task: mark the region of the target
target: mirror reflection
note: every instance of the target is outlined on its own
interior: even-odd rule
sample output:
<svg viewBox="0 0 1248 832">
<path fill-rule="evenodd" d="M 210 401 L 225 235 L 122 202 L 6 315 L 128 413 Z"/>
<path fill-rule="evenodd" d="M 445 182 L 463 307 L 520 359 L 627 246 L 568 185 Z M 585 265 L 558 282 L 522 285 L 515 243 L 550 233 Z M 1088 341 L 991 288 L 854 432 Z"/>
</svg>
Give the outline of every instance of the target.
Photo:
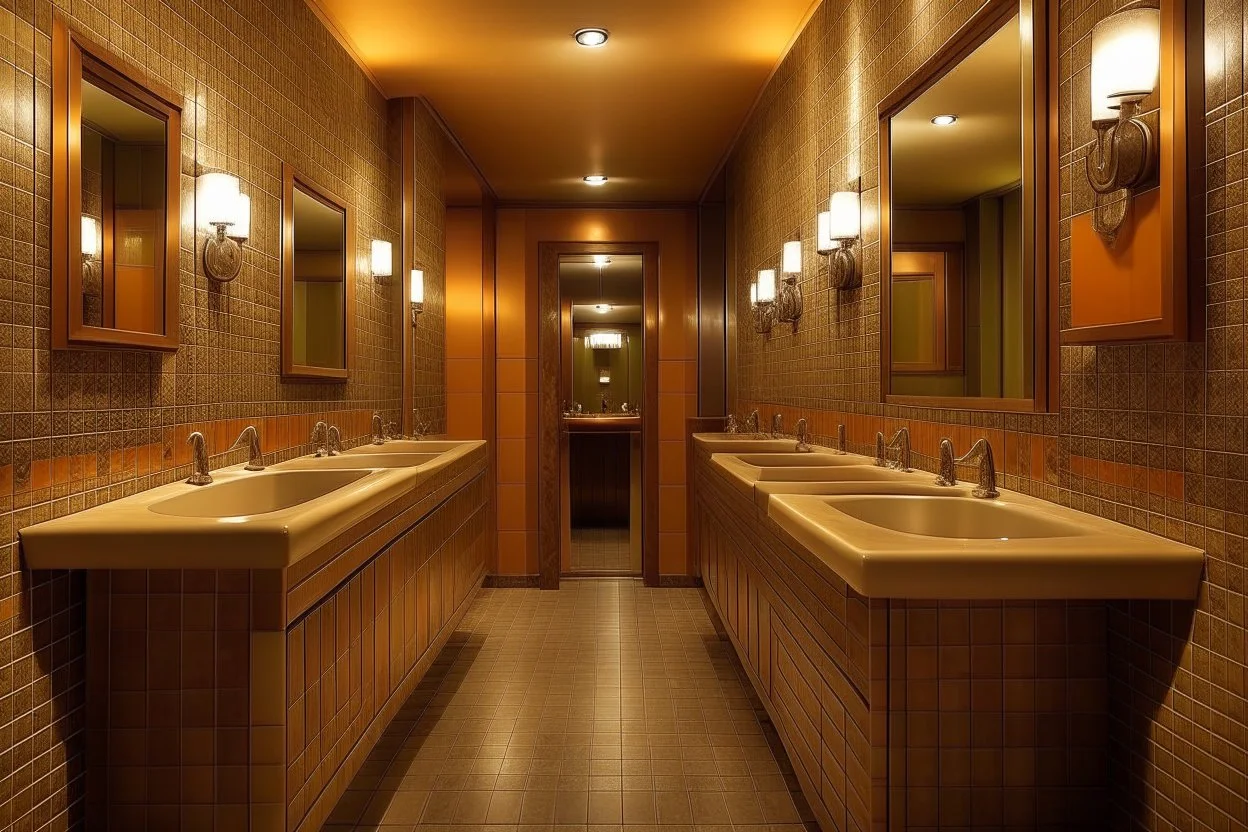
<svg viewBox="0 0 1248 832">
<path fill-rule="evenodd" d="M 81 108 L 81 182 L 80 253 L 82 264 L 81 297 L 83 323 L 88 326 L 157 334 L 165 332 L 167 148 L 167 121 L 84 77 L 80 80 Z"/>
<path fill-rule="evenodd" d="M 315 368 L 346 369 L 345 339 L 347 259 L 346 246 L 346 213 L 342 208 L 331 204 L 296 183 L 293 192 L 293 245 L 292 249 L 293 273 L 291 350 L 295 364 Z"/>
<path fill-rule="evenodd" d="M 584 255 L 562 255 L 559 264 L 560 300 L 562 310 L 564 427 L 568 437 L 566 474 L 569 499 L 570 548 L 567 561 L 570 572 L 635 575 L 641 572 L 641 431 L 640 404 L 644 395 L 643 257 L 639 255 Z"/>
<path fill-rule="evenodd" d="M 1024 96 L 1033 79 L 1026 63 L 1017 15 L 889 120 L 891 196 L 890 393 L 902 395 L 1027 399 L 1034 395 L 1035 293 L 1025 228 L 1024 132 L 1031 123 Z"/>
</svg>

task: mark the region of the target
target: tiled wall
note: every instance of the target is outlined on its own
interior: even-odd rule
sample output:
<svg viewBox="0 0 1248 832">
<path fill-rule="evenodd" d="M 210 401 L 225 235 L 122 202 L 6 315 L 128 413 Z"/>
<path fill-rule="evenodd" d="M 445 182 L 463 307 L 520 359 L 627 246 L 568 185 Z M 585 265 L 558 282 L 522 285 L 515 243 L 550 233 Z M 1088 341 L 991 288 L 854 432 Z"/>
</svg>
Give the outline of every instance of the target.
<svg viewBox="0 0 1248 832">
<path fill-rule="evenodd" d="M 608 210 L 512 209 L 498 211 L 497 287 L 498 541 L 498 574 L 510 576 L 538 574 L 538 283 L 538 245 L 542 242 L 657 242 L 660 247 L 659 290 L 659 363 L 658 372 L 660 453 L 659 538 L 660 574 L 681 576 L 687 574 L 685 535 L 685 418 L 697 411 L 697 215 L 695 210 Z"/>
<path fill-rule="evenodd" d="M 202 429 L 218 455 L 248 422 L 264 428 L 264 448 L 271 458 L 303 453 L 306 430 L 317 417 L 340 424 L 345 440 L 365 436 L 373 409 L 398 417 L 402 367 L 392 285 L 373 285 L 364 259 L 374 236 L 399 242 L 401 220 L 398 136 L 388 104 L 303 3 L 232 0 L 205 3 L 38 1 L 0 6 L 0 398 L 0 829 L 62 829 L 81 813 L 84 654 L 82 575 L 24 571 L 15 540 L 21 527 L 188 476 L 187 433 Z M 183 96 L 181 303 L 182 347 L 174 354 L 123 352 L 53 352 L 50 348 L 50 35 L 54 8 L 132 64 Z M 350 202 L 356 210 L 361 258 L 356 315 L 357 351 L 347 385 L 285 384 L 279 378 L 280 166 L 286 160 Z M 196 165 L 235 172 L 252 200 L 252 235 L 241 277 L 226 287 L 211 285 L 203 275 L 190 221 Z M 426 266 L 428 303 L 417 358 L 416 394 L 428 417 L 442 420 L 441 271 Z M 440 170 L 427 163 L 417 168 L 419 203 L 435 204 L 441 191 Z M 436 127 L 420 107 L 417 136 L 435 136 Z M 212 457 L 213 467 L 241 462 L 246 451 Z M 426 223 L 416 230 L 429 241 L 441 234 Z"/>
<path fill-rule="evenodd" d="M 879 379 L 878 103 L 967 21 L 980 3 L 825 0 L 771 82 L 730 160 L 728 172 L 735 314 L 746 325 L 736 330 L 731 408 L 785 411 L 787 424 L 808 415 L 815 433 L 826 439 L 844 421 L 855 449 L 870 450 L 875 431 L 912 425 L 916 465 L 932 469 L 940 436 L 951 435 L 960 449 L 982 434 L 993 440 L 1004 485 L 1200 546 L 1210 554 L 1198 603 L 1109 605 L 1112 782 L 1115 826 L 1157 829 L 1244 829 L 1248 812 L 1248 650 L 1244 535 L 1248 528 L 1245 488 L 1248 381 L 1245 335 L 1244 39 L 1245 3 L 1208 3 L 1204 15 L 1207 119 L 1189 138 L 1207 149 L 1208 336 L 1202 344 L 1062 348 L 1060 359 L 1060 412 L 1040 415 L 1004 415 L 881 405 Z M 1062 238 L 1068 239 L 1072 206 L 1086 203 L 1078 171 L 1091 133 L 1085 119 L 1091 27 L 1121 2 L 1061 0 L 1059 7 Z M 857 175 L 863 177 L 863 288 L 834 297 L 812 248 L 817 204 Z M 745 276 L 766 258 L 776 258 L 782 243 L 799 227 L 806 243 L 805 314 L 796 333 L 778 325 L 769 340 L 750 332 Z"/>
</svg>

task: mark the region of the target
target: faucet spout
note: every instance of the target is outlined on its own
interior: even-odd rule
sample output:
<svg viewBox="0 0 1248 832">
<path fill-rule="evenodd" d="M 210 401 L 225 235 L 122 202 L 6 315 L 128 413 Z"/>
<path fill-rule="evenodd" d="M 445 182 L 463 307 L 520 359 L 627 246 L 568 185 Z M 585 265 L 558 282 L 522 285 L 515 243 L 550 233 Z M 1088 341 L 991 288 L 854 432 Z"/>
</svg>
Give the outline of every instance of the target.
<svg viewBox="0 0 1248 832">
<path fill-rule="evenodd" d="M 201 432 L 195 431 L 188 438 L 188 443 L 192 445 L 193 458 L 192 463 L 192 475 L 185 481 L 189 484 L 200 486 L 210 484 L 213 480 L 209 472 L 207 451 L 205 438 Z"/>
<path fill-rule="evenodd" d="M 895 467 L 903 472 L 911 472 L 911 447 L 908 427 L 902 426 L 887 445 L 887 449 L 899 451 Z"/>
<path fill-rule="evenodd" d="M 783 437 L 783 414 L 779 412 L 773 414 L 772 421 L 772 438 L 774 439 Z"/>
<path fill-rule="evenodd" d="M 372 416 L 372 443 L 375 445 L 382 445 L 386 443 L 385 426 L 380 412 L 375 412 Z"/>
<path fill-rule="evenodd" d="M 808 424 L 806 418 L 802 418 L 797 421 L 795 428 L 795 432 L 797 441 L 795 449 L 796 453 L 810 453 L 811 449 L 806 440 L 808 435 Z"/>
<path fill-rule="evenodd" d="M 343 448 L 339 429 L 336 425 L 332 425 L 328 428 L 327 435 L 327 447 L 329 456 L 341 455 Z"/>
<path fill-rule="evenodd" d="M 847 453 L 847 447 L 846 426 L 842 423 L 838 424 L 837 433 L 837 437 L 836 452 L 843 455 Z"/>
<path fill-rule="evenodd" d="M 952 442 L 947 438 L 941 440 L 940 451 L 939 474 L 936 481 L 938 485 L 951 486 L 957 484 L 956 464 L 978 464 L 978 483 L 971 493 L 977 498 L 990 499 L 998 497 L 999 493 L 995 483 L 996 477 L 994 455 L 990 444 L 984 437 L 977 440 L 969 451 L 961 457 L 954 458 Z"/>
<path fill-rule="evenodd" d="M 876 449 L 874 463 L 875 467 L 886 467 L 887 463 L 887 453 L 885 439 L 882 432 L 877 431 L 876 438 Z"/>
<path fill-rule="evenodd" d="M 262 453 L 259 433 L 254 426 L 249 425 L 242 432 L 233 444 L 228 450 L 233 451 L 247 446 L 249 454 L 248 463 L 244 466 L 244 470 L 251 471 L 263 471 L 265 467 L 261 462 Z"/>
<path fill-rule="evenodd" d="M 322 457 L 328 455 L 328 425 L 323 421 L 317 421 L 314 427 L 311 440 L 315 447 L 315 457 Z"/>
</svg>

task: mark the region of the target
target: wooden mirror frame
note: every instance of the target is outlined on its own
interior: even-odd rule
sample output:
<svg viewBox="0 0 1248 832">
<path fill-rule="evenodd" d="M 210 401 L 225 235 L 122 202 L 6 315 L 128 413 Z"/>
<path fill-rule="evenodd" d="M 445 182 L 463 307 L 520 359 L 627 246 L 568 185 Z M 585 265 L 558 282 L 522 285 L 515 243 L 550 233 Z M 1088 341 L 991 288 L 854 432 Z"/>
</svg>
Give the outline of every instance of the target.
<svg viewBox="0 0 1248 832">
<path fill-rule="evenodd" d="M 308 381 L 343 382 L 348 381 L 354 349 L 354 307 L 356 260 L 356 231 L 354 213 L 346 202 L 300 173 L 290 164 L 282 163 L 282 250 L 281 273 L 281 355 L 283 379 Z M 293 201 L 295 186 L 329 207 L 344 213 L 344 285 L 343 368 L 327 368 L 295 363 L 293 352 L 294 232 Z"/>
<path fill-rule="evenodd" d="M 1045 412 L 1057 408 L 1058 360 L 1056 249 L 1058 197 L 1057 145 L 1057 3 L 1048 0 L 989 0 L 949 41 L 879 105 L 880 225 L 880 364 L 882 400 L 889 404 L 988 411 Z M 1024 258 L 1024 271 L 1033 279 L 1034 301 L 1033 398 L 895 395 L 891 393 L 891 159 L 890 120 L 992 36 L 1016 14 L 1030 23 L 1031 39 L 1023 38 L 1022 46 L 1032 65 L 1032 85 L 1024 90 L 1023 205 L 1023 249 L 1032 251 L 1032 258 Z"/>
<path fill-rule="evenodd" d="M 70 28 L 63 15 L 54 12 L 52 34 L 52 235 L 51 239 L 52 345 L 54 349 L 117 347 L 176 351 L 179 342 L 181 117 L 180 97 L 172 90 L 148 78 L 108 50 Z M 81 81 L 84 76 L 119 98 L 165 122 L 166 166 L 163 333 L 151 333 L 90 325 L 84 321 L 82 305 L 81 232 Z M 102 254 L 105 281 L 112 272 L 111 244 L 105 232 Z"/>
</svg>

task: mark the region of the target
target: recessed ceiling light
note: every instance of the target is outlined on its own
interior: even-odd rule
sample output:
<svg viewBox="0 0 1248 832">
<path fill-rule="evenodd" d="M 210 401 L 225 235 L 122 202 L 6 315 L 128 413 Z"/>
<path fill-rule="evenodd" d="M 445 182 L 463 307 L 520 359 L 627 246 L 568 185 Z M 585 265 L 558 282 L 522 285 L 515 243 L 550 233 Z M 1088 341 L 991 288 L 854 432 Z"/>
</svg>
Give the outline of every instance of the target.
<svg viewBox="0 0 1248 832">
<path fill-rule="evenodd" d="M 608 255 L 598 254 L 593 256 L 593 264 L 599 268 L 603 268 L 611 264 L 611 260 Z"/>
<path fill-rule="evenodd" d="M 599 303 L 594 306 L 595 311 L 600 314 L 606 314 L 612 311 L 612 305 L 604 303 Z"/>
<path fill-rule="evenodd" d="M 579 45 L 590 48 L 597 48 L 603 46 L 608 39 L 609 34 L 606 29 L 595 27 L 578 29 L 574 34 L 574 38 Z"/>
<path fill-rule="evenodd" d="M 952 114 L 942 114 L 936 116 L 931 119 L 931 123 L 936 126 L 949 126 L 953 124 L 957 121 L 957 116 Z"/>
<path fill-rule="evenodd" d="M 589 175 L 584 177 L 583 176 L 583 181 L 590 186 L 598 187 L 606 184 L 608 180 L 608 177 L 604 175 Z"/>
</svg>

